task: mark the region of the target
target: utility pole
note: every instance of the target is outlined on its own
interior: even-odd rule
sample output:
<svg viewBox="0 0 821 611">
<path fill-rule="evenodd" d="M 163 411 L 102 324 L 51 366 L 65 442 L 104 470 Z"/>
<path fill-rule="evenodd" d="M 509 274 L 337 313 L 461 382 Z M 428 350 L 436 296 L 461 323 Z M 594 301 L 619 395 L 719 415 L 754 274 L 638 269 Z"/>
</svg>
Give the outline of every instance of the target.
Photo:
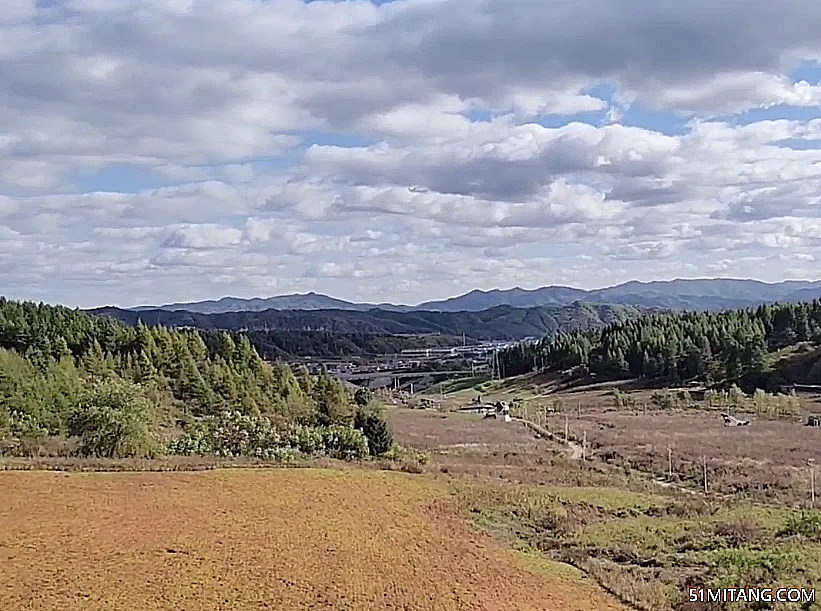
<svg viewBox="0 0 821 611">
<path fill-rule="evenodd" d="M 708 495 L 708 480 L 706 456 L 702 456 L 703 468 L 703 473 L 704 493 Z"/>
<path fill-rule="evenodd" d="M 569 421 L 568 416 L 569 415 L 565 414 L 565 444 L 568 445 L 569 443 Z"/>
<path fill-rule="evenodd" d="M 815 477 L 815 459 L 808 459 L 808 463 L 810 472 L 811 496 L 811 508 L 815 507 L 816 500 Z"/>
<path fill-rule="evenodd" d="M 586 450 L 587 446 L 586 441 L 586 429 L 583 433 L 582 450 L 582 461 L 586 461 Z"/>
<path fill-rule="evenodd" d="M 672 473 L 673 475 L 672 466 L 672 449 L 668 447 L 668 474 L 671 479 L 672 479 Z"/>
</svg>

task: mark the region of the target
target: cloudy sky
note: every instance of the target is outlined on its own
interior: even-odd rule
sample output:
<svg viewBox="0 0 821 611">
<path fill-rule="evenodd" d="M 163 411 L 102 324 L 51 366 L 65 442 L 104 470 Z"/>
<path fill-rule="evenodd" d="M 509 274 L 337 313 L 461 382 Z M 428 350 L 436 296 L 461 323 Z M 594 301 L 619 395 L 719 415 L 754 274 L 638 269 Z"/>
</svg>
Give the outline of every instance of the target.
<svg viewBox="0 0 821 611">
<path fill-rule="evenodd" d="M 821 234 L 821 8 L 816 0 L 397 0 L 393 2 L 266 0 L 0 0 L 0 295 L 80 306 L 145 304 L 316 291 L 347 299 L 412 303 L 483 288 L 561 284 L 590 288 L 626 281 L 710 276 L 753 277 L 769 281 L 820 277 Z"/>
</svg>

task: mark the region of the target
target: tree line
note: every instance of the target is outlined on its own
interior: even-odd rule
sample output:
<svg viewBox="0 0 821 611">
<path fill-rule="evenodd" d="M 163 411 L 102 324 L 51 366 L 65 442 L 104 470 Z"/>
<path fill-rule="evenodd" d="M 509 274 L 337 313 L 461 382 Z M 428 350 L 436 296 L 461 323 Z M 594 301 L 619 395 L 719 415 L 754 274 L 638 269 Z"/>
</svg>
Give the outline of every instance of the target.
<svg viewBox="0 0 821 611">
<path fill-rule="evenodd" d="M 808 303 L 763 305 L 756 308 L 715 313 L 699 312 L 669 313 L 615 322 L 601 329 L 564 333 L 533 343 L 522 343 L 499 354 L 501 368 L 508 377 L 536 370 L 568 372 L 581 378 L 591 374 L 613 378 L 631 377 L 663 380 L 674 383 L 692 380 L 729 384 L 739 381 L 750 381 L 762 387 L 762 382 L 772 385 L 782 382 L 784 371 L 776 369 L 772 353 L 803 342 L 821 344 L 821 302 L 815 300 Z M 806 382 L 821 383 L 821 361 L 812 350 L 813 361 L 806 372 Z"/>
<path fill-rule="evenodd" d="M 338 379 L 328 375 L 311 376 L 306 370 L 294 371 L 285 365 L 264 362 L 247 336 L 215 331 L 183 330 L 140 324 L 132 327 L 108 317 L 98 317 L 64 307 L 0 299 L 0 452 L 25 453 L 49 441 L 62 452 L 102 456 L 154 455 L 167 452 L 271 455 L 294 455 L 313 448 L 346 458 L 389 449 L 389 429 L 373 422 L 380 417 L 365 395 L 352 396 Z M 256 438 L 258 446 L 248 447 L 247 439 Z M 370 432 L 381 439 L 368 439 L 365 422 Z M 264 429 L 270 434 L 253 436 Z M 318 435 L 321 443 L 309 440 Z"/>
</svg>

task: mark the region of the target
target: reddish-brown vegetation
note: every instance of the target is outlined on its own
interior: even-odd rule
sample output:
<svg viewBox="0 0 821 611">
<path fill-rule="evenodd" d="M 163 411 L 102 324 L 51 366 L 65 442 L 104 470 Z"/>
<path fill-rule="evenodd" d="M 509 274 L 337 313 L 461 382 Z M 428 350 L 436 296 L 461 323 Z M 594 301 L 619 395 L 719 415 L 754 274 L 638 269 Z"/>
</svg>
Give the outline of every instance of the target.
<svg viewBox="0 0 821 611">
<path fill-rule="evenodd" d="M 443 521 L 441 511 L 448 515 L 447 487 L 428 476 L 417 477 L 388 472 L 305 470 L 224 470 L 199 473 L 130 473 L 126 474 L 0 473 L 3 501 L 0 508 L 0 609 L 20 609 L 106 611 L 168 609 L 204 611 L 214 609 L 419 609 L 603 610 L 621 608 L 590 585 L 530 569 L 509 552 L 452 517 Z"/>
</svg>

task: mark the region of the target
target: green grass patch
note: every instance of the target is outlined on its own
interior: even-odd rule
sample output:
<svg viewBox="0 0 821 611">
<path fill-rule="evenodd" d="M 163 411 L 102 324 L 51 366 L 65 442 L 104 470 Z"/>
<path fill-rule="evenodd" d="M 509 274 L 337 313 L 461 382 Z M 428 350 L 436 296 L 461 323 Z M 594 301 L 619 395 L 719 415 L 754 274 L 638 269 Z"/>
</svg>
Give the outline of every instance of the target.
<svg viewBox="0 0 821 611">
<path fill-rule="evenodd" d="M 680 609 L 688 587 L 815 587 L 821 584 L 821 512 L 743 504 L 731 504 L 691 497 L 637 493 L 613 488 L 541 487 L 509 484 L 461 483 L 452 483 L 452 490 L 476 526 L 531 554 L 539 553 L 548 567 L 555 567 L 555 563 L 573 565 L 628 604 L 644 611 L 660 611 Z M 820 610 L 818 602 L 811 607 L 785 606 L 778 609 Z"/>
</svg>

